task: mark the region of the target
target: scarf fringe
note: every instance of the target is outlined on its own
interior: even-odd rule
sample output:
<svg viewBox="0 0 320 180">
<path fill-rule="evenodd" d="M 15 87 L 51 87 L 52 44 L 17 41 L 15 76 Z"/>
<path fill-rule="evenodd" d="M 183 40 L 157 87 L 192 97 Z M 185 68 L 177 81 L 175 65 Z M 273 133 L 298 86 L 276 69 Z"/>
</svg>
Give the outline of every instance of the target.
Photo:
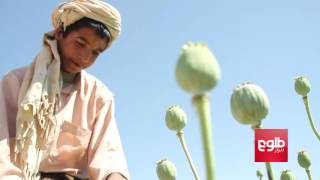
<svg viewBox="0 0 320 180">
<path fill-rule="evenodd" d="M 39 180 L 38 173 L 44 152 L 48 149 L 48 142 L 54 138 L 56 133 L 57 122 L 55 115 L 61 104 L 60 95 L 62 84 L 62 79 L 60 75 L 60 58 L 57 51 L 56 41 L 49 38 L 50 34 L 46 34 L 44 40 L 44 47 L 30 67 L 23 81 L 18 100 L 20 105 L 18 108 L 16 132 L 16 141 L 14 161 L 16 165 L 22 169 L 23 173 L 23 179 L 28 180 Z"/>
</svg>

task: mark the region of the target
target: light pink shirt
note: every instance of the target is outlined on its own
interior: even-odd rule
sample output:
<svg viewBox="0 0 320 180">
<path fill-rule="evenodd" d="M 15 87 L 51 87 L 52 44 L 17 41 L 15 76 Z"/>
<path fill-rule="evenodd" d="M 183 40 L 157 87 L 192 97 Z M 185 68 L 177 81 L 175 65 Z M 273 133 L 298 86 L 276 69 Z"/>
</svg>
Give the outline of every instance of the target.
<svg viewBox="0 0 320 180">
<path fill-rule="evenodd" d="M 114 99 L 113 95 L 104 84 L 83 70 L 75 83 L 65 87 L 61 92 L 62 106 L 61 110 L 56 114 L 56 118 L 61 119 L 60 132 L 57 136 L 56 140 L 49 140 L 51 145 L 47 155 L 43 159 L 40 166 L 40 171 L 49 172 L 66 172 L 69 174 L 84 178 L 88 178 L 96 180 L 105 179 L 111 172 L 119 172 L 129 180 L 129 176 L 126 162 L 114 116 Z M 20 87 L 27 68 L 21 68 L 10 72 L 1 80 L 0 85 L 0 179 L 20 179 L 21 171 L 12 162 L 15 139 L 15 132 L 18 96 Z"/>
</svg>

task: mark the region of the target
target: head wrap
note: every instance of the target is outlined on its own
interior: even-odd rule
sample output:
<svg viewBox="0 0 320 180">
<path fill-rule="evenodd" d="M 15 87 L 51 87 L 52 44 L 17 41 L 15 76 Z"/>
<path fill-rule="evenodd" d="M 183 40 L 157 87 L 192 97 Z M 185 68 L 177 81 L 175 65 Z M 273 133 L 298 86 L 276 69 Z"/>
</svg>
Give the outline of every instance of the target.
<svg viewBox="0 0 320 180">
<path fill-rule="evenodd" d="M 102 23 L 107 27 L 110 32 L 111 36 L 111 41 L 109 45 L 117 38 L 120 33 L 121 29 L 121 17 L 119 11 L 115 8 L 109 4 L 101 0 L 72 0 L 61 4 L 56 8 L 52 14 L 52 23 L 55 28 L 57 28 L 62 25 L 65 31 L 66 27 L 85 17 L 95 20 Z"/>
</svg>

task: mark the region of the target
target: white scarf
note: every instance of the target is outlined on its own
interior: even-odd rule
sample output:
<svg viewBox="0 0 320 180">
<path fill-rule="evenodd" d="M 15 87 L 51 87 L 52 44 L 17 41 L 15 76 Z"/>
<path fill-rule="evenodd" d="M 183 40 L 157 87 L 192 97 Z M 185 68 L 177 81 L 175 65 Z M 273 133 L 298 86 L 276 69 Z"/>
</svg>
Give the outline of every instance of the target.
<svg viewBox="0 0 320 180">
<path fill-rule="evenodd" d="M 42 51 L 37 56 L 28 69 L 21 86 L 18 99 L 18 109 L 16 129 L 15 164 L 22 169 L 24 178 L 28 180 L 33 179 L 37 179 L 36 175 L 37 175 L 42 158 L 42 154 L 46 149 L 48 140 L 54 136 L 57 123 L 55 117 L 55 113 L 60 102 L 60 96 L 62 81 L 60 74 L 60 58 L 57 49 L 57 41 L 50 34 L 46 34 L 44 38 L 44 42 Z"/>
</svg>

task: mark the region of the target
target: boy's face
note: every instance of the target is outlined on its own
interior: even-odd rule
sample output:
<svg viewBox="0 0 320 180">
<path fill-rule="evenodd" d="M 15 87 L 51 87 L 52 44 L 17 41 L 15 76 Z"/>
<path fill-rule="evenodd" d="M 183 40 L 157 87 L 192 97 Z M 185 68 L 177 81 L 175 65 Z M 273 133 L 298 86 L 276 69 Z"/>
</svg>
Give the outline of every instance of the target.
<svg viewBox="0 0 320 180">
<path fill-rule="evenodd" d="M 93 64 L 99 55 L 101 53 L 105 50 L 107 46 L 107 42 L 105 38 L 100 37 L 95 31 L 95 30 L 89 27 L 82 27 L 72 31 L 64 38 L 63 35 L 62 29 L 56 29 L 55 37 L 58 42 L 58 48 L 61 60 L 61 66 L 64 71 L 72 73 L 77 73 Z"/>
</svg>

